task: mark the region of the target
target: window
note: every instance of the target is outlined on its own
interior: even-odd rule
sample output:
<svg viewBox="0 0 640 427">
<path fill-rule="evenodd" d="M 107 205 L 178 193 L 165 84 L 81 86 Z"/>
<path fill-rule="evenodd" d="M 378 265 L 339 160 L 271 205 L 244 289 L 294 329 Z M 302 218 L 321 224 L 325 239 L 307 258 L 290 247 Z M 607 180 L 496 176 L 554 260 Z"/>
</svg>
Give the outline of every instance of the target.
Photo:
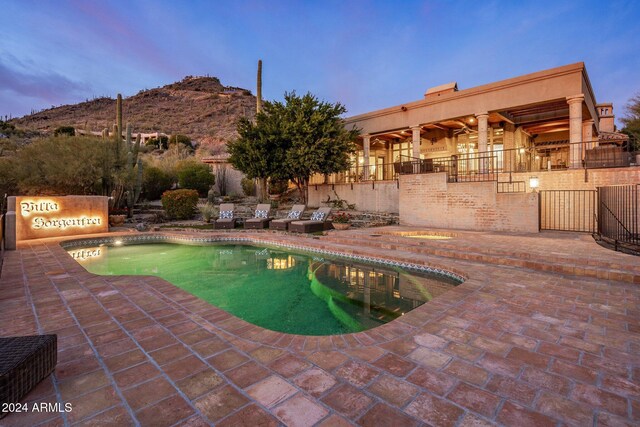
<svg viewBox="0 0 640 427">
<path fill-rule="evenodd" d="M 393 143 L 393 162 L 410 161 L 412 156 L 412 142 L 406 142 Z"/>
</svg>

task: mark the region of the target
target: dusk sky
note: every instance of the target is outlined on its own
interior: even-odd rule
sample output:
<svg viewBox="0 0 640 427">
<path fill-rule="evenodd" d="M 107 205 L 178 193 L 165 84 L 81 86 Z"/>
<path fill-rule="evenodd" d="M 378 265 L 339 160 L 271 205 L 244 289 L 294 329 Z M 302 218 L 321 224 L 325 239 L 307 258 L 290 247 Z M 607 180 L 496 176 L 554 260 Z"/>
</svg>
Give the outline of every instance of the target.
<svg viewBox="0 0 640 427">
<path fill-rule="evenodd" d="M 263 97 L 279 100 L 285 91 L 310 92 L 327 101 L 343 103 L 351 115 L 419 99 L 427 88 L 455 80 L 461 89 L 584 60 L 598 102 L 613 101 L 619 119 L 629 98 L 640 91 L 640 1 L 620 1 L 347 1 L 185 1 L 133 0 L 111 1 L 52 1 L 0 0 L 0 115 L 20 116 L 39 109 L 82 101 L 98 96 L 133 95 L 140 90 L 161 86 L 180 80 L 187 75 L 217 75 L 223 84 L 255 90 L 257 59 L 263 59 Z"/>
</svg>

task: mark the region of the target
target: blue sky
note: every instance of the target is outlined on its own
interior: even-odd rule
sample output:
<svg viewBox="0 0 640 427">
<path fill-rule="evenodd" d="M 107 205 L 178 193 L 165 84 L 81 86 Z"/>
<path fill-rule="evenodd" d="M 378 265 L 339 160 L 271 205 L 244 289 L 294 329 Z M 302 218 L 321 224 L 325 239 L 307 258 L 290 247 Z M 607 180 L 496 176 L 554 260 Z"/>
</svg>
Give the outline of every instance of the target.
<svg viewBox="0 0 640 427">
<path fill-rule="evenodd" d="M 142 89 L 166 85 L 189 75 L 219 76 L 223 84 L 255 90 L 257 59 L 263 59 L 263 94 L 266 99 L 282 99 L 284 91 L 312 92 L 324 100 L 343 103 L 351 115 L 419 99 L 427 88 L 455 80 L 461 89 L 579 61 L 585 62 L 598 102 L 613 101 L 619 118 L 629 98 L 640 91 L 640 1 L 620 1 L 348 1 L 242 1 L 80 0 L 60 1 L 0 0 L 0 115 L 22 116 L 32 110 L 82 101 L 97 96 L 133 95 Z"/>
</svg>

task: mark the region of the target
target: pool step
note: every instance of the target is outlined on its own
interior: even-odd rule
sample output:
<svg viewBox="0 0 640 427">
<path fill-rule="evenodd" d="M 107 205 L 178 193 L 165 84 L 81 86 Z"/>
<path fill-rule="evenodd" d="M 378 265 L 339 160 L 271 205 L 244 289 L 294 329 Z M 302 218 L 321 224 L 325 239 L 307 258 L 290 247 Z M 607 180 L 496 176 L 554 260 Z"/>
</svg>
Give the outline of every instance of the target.
<svg viewBox="0 0 640 427">
<path fill-rule="evenodd" d="M 548 272 L 640 284 L 640 266 L 628 263 L 618 264 L 595 259 L 586 264 L 572 258 L 563 257 L 552 253 L 542 256 L 538 253 L 525 252 L 514 249 L 509 251 L 494 247 L 480 248 L 476 245 L 468 245 L 461 243 L 450 243 L 446 241 L 427 241 L 415 242 L 413 238 L 382 234 L 376 237 L 368 236 L 362 233 L 342 233 L 332 233 L 322 239 L 337 244 L 352 245 L 355 240 L 364 246 L 387 250 L 400 250 L 419 254 L 506 266 L 525 268 L 539 271 Z"/>
</svg>

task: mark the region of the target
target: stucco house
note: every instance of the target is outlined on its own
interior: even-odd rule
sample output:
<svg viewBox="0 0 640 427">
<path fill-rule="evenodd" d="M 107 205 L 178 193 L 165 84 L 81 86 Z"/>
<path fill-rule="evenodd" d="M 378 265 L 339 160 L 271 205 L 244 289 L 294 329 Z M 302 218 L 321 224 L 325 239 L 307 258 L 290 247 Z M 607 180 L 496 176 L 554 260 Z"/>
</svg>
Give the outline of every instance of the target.
<svg viewBox="0 0 640 427">
<path fill-rule="evenodd" d="M 346 126 L 360 128 L 359 150 L 353 160 L 353 167 L 345 173 L 313 177 L 309 204 L 320 204 L 335 194 L 363 210 L 399 212 L 401 224 L 470 229 L 488 229 L 504 231 L 536 231 L 543 228 L 539 195 L 531 193 L 543 190 L 578 190 L 594 191 L 598 185 L 640 183 L 640 170 L 627 136 L 615 131 L 613 103 L 597 103 L 584 63 L 580 62 L 463 90 L 454 82 L 427 89 L 422 99 L 346 118 Z"/>
</svg>

